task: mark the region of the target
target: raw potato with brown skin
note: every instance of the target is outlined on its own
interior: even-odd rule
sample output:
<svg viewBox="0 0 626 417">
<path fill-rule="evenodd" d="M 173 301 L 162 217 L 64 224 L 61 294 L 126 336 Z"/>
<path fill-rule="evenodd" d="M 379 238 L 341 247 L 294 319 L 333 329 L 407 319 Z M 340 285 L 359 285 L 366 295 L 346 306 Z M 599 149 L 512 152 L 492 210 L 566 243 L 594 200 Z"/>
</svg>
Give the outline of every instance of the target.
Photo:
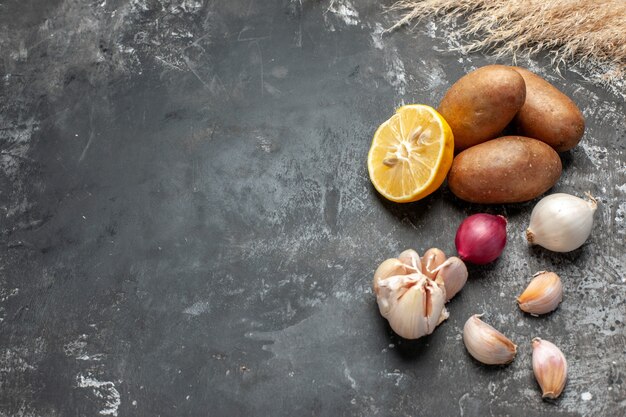
<svg viewBox="0 0 626 417">
<path fill-rule="evenodd" d="M 505 136 L 472 147 L 462 152 L 455 157 L 448 177 L 448 184 L 452 192 L 458 197 L 469 202 L 488 204 L 515 203 L 527 201 L 537 197 L 549 190 L 558 180 L 561 174 L 562 166 L 560 158 L 554 149 L 542 142 L 534 139 L 520 136 Z"/>
<path fill-rule="evenodd" d="M 538 139 L 548 144 L 558 152 L 563 152 L 573 148 L 578 144 L 584 134 L 585 126 L 584 118 L 580 110 L 571 99 L 541 77 L 523 68 L 513 67 L 524 79 L 526 86 L 526 101 L 515 117 L 514 124 L 520 134 Z"/>
<path fill-rule="evenodd" d="M 460 79 L 447 91 L 440 104 L 438 110 L 449 124 L 454 135 L 455 151 L 459 151 L 497 137 L 512 120 L 525 101 L 526 90 L 524 80 L 520 74 L 511 67 L 500 65 L 489 65 L 478 69 L 465 75 Z"/>
</svg>

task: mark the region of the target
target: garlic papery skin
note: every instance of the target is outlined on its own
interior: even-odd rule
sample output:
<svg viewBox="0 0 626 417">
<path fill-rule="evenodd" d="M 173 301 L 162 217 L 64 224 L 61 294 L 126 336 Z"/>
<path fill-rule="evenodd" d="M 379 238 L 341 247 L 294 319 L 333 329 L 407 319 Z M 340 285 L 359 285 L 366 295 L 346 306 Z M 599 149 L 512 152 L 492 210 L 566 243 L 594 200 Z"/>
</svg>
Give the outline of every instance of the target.
<svg viewBox="0 0 626 417">
<path fill-rule="evenodd" d="M 469 353 L 477 360 L 482 363 L 489 365 L 497 365 L 506 364 L 512 362 L 516 355 L 517 347 L 514 343 L 496 329 L 480 320 L 481 315 L 472 315 L 466 322 L 463 331 L 463 341 Z"/>
<path fill-rule="evenodd" d="M 431 279 L 435 279 L 436 274 L 435 269 L 446 261 L 446 257 L 445 253 L 441 250 L 437 248 L 429 248 L 424 254 L 421 259 L 422 269 L 422 273 Z"/>
<path fill-rule="evenodd" d="M 408 339 L 415 339 L 432 333 L 438 324 L 448 318 L 449 314 L 445 308 L 445 291 L 434 282 L 419 272 L 413 274 L 392 277 L 379 281 L 379 291 L 377 300 L 381 314 L 388 320 L 391 327 L 399 336 Z"/>
<path fill-rule="evenodd" d="M 435 269 L 437 280 L 441 279 L 444 285 L 446 294 L 446 302 L 451 299 L 463 288 L 467 281 L 468 275 L 468 271 L 464 262 L 459 257 L 451 257 Z"/>
<path fill-rule="evenodd" d="M 591 233 L 593 222 L 593 216 L 597 208 L 597 202 L 589 193 L 590 202 L 568 194 L 558 193 L 547 196 L 538 202 L 532 211 L 529 226 L 526 231 L 526 236 L 529 243 L 539 245 L 554 252 L 568 252 L 576 249 L 583 245 Z"/>
<path fill-rule="evenodd" d="M 543 340 L 537 337 L 532 340 L 532 363 L 534 375 L 542 390 L 542 398 L 556 399 L 562 392 L 565 386 L 567 377 L 567 362 L 564 355 L 559 348 L 549 341 Z"/>
<path fill-rule="evenodd" d="M 535 274 L 533 278 L 525 290 L 517 299 L 517 301 L 521 310 L 535 316 L 548 313 L 556 309 L 562 300 L 563 289 L 561 281 L 559 276 L 552 272 L 541 271 Z"/>
<path fill-rule="evenodd" d="M 391 258 L 382 262 L 376 270 L 374 274 L 373 286 L 375 294 L 378 294 L 379 290 L 379 281 L 388 278 L 392 276 L 409 274 L 412 271 L 409 271 L 406 265 L 399 260 L 395 258 Z"/>
<path fill-rule="evenodd" d="M 398 256 L 398 260 L 411 268 L 412 272 L 422 272 L 422 266 L 419 255 L 415 250 L 411 249 L 407 249 Z"/>
</svg>

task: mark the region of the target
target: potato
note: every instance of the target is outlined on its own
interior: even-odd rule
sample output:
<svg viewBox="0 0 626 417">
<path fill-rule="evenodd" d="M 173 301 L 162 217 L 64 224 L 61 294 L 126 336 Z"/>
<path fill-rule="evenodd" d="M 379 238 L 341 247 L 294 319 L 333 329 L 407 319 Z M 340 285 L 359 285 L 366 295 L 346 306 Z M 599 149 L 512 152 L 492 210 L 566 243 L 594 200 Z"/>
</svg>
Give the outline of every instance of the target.
<svg viewBox="0 0 626 417">
<path fill-rule="evenodd" d="M 541 77 L 523 68 L 513 67 L 523 77 L 526 85 L 526 101 L 514 119 L 514 125 L 520 134 L 538 139 L 548 144 L 558 152 L 566 151 L 576 146 L 584 134 L 585 125 L 584 118 L 580 110 L 572 100 Z"/>
<path fill-rule="evenodd" d="M 464 76 L 451 86 L 443 98 L 438 109 L 450 126 L 453 132 L 456 151 L 460 151 L 498 136 L 510 122 L 524 103 L 526 91 L 524 81 L 521 75 L 511 67 L 500 65 L 489 65 L 478 69 Z"/>
<path fill-rule="evenodd" d="M 448 178 L 448 186 L 456 196 L 467 201 L 477 203 L 512 203 L 528 201 L 543 194 L 555 184 L 561 175 L 562 165 L 558 153 L 548 145 L 535 139 L 519 136 L 505 136 L 472 147 L 462 152 L 454 158 Z"/>
</svg>

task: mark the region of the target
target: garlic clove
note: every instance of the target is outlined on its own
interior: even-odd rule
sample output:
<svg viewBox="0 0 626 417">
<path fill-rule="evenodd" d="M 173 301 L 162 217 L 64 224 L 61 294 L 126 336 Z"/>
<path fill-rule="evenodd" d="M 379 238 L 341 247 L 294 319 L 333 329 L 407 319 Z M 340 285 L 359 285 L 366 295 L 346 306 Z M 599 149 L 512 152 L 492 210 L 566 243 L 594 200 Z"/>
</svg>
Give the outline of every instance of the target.
<svg viewBox="0 0 626 417">
<path fill-rule="evenodd" d="M 449 311 L 444 307 L 443 307 L 440 315 L 436 325 L 438 326 L 440 324 L 449 318 Z M 445 300 L 445 297 L 444 298 Z"/>
<path fill-rule="evenodd" d="M 526 236 L 529 243 L 538 245 L 555 252 L 569 252 L 582 246 L 589 236 L 593 225 L 593 216 L 597 208 L 597 201 L 588 193 L 589 201 L 564 193 L 556 193 L 548 196 L 539 201 L 532 211 L 529 226 L 526 231 Z"/>
<path fill-rule="evenodd" d="M 398 257 L 399 260 L 410 268 L 412 272 L 422 272 L 422 266 L 419 255 L 415 250 L 411 249 L 407 249 L 401 253 Z"/>
<path fill-rule="evenodd" d="M 379 291 L 379 282 L 392 276 L 399 275 L 405 275 L 410 273 L 405 264 L 395 258 L 391 258 L 382 262 L 376 270 L 374 274 L 374 278 L 373 283 L 374 291 L 377 295 Z"/>
<path fill-rule="evenodd" d="M 469 353 L 478 361 L 489 365 L 506 364 L 512 362 L 516 354 L 517 346 L 510 340 L 496 329 L 480 320 L 481 315 L 472 315 L 466 322 L 463 331 L 463 341 Z"/>
<path fill-rule="evenodd" d="M 406 291 L 418 282 L 417 276 L 411 275 L 396 275 L 379 281 L 377 296 L 377 301 L 381 315 L 386 319 L 394 303 L 402 297 Z"/>
<path fill-rule="evenodd" d="M 445 302 L 445 292 L 436 283 L 420 273 L 401 276 L 394 276 L 380 282 L 380 293 L 377 299 L 381 313 L 388 320 L 391 327 L 399 336 L 408 339 L 416 339 L 433 332 L 437 325 L 448 317 L 448 313 L 444 306 Z"/>
<path fill-rule="evenodd" d="M 444 285 L 446 293 L 446 302 L 451 299 L 463 288 L 467 281 L 468 275 L 468 271 L 464 262 L 459 257 L 450 257 L 443 263 L 434 270 L 438 280 L 441 279 Z"/>
<path fill-rule="evenodd" d="M 537 337 L 532 340 L 532 363 L 534 375 L 542 390 L 542 398 L 556 399 L 562 392 L 565 386 L 567 377 L 567 362 L 564 355 L 559 348 L 549 341 L 543 340 Z"/>
<path fill-rule="evenodd" d="M 549 313 L 557 308 L 562 299 L 563 290 L 560 278 L 557 274 L 550 272 L 542 271 L 535 274 L 534 277 L 521 295 L 517 299 L 520 309 L 532 315 L 537 315 Z"/>
<path fill-rule="evenodd" d="M 437 248 L 429 248 L 424 254 L 421 259 L 422 273 L 431 279 L 434 279 L 437 274 L 434 270 L 446 261 L 446 256 L 444 252 Z"/>
</svg>

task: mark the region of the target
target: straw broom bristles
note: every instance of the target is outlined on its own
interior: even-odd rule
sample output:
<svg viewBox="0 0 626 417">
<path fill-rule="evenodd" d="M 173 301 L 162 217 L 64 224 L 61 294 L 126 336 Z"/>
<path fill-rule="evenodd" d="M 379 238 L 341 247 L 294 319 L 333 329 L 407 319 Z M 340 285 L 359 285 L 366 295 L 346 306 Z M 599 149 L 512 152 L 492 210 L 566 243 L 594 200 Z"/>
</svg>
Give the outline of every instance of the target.
<svg viewBox="0 0 626 417">
<path fill-rule="evenodd" d="M 545 50 L 551 51 L 556 61 L 572 60 L 576 61 L 608 64 L 613 68 L 609 78 L 622 78 L 626 72 L 626 0 L 401 0 L 391 6 L 390 10 L 400 11 L 405 13 L 389 30 L 429 16 L 440 16 L 446 23 L 461 17 L 466 20 L 459 29 L 459 34 L 476 40 L 470 41 L 466 47 L 468 51 L 488 49 L 498 55 L 526 53 L 531 54 Z"/>
</svg>

